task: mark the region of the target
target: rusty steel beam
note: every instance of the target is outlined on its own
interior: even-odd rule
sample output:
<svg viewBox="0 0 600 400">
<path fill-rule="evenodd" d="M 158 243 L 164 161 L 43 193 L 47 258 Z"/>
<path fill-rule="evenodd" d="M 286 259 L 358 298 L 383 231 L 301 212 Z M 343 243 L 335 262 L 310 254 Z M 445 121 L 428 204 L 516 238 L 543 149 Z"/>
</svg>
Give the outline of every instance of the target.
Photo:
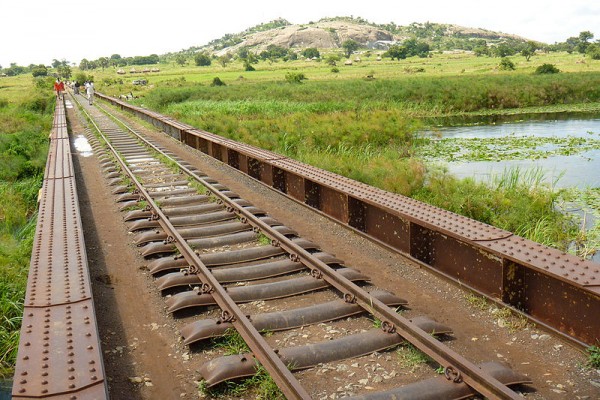
<svg viewBox="0 0 600 400">
<path fill-rule="evenodd" d="M 84 398 L 107 399 L 108 393 L 92 296 L 88 266 L 70 149 L 64 104 L 57 100 L 50 140 L 50 147 L 45 171 L 33 248 L 28 277 L 12 395 L 12 399 L 55 398 Z"/>
</svg>

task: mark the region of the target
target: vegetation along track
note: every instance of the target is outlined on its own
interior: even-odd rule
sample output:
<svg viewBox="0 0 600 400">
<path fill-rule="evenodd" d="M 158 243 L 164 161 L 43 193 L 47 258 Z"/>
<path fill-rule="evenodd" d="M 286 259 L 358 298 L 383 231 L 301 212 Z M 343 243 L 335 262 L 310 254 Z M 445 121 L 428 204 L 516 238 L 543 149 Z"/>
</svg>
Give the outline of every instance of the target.
<svg viewBox="0 0 600 400">
<path fill-rule="evenodd" d="M 185 344 L 191 345 L 226 334 L 233 328 L 248 345 L 250 352 L 219 357 L 204 363 L 199 372 L 208 388 L 229 380 L 255 375 L 260 368 L 264 368 L 287 398 L 311 398 L 290 371 L 307 369 L 324 363 L 356 357 L 387 349 L 408 341 L 443 367 L 443 375 L 430 381 L 422 381 L 391 390 L 409 398 L 432 395 L 436 398 L 460 398 L 479 393 L 491 398 L 519 398 L 507 385 L 528 383 L 529 379 L 498 363 L 486 363 L 475 365 L 439 341 L 438 336 L 450 335 L 451 329 L 424 316 L 406 319 L 395 309 L 407 302 L 391 293 L 371 289 L 368 284 L 369 278 L 336 257 L 320 250 L 319 246 L 298 236 L 294 230 L 269 217 L 266 211 L 254 206 L 201 172 L 180 161 L 95 107 L 86 107 L 86 112 L 96 129 L 101 142 L 92 146 L 107 153 L 100 157 L 104 170 L 125 215 L 125 220 L 143 256 L 149 260 L 148 269 L 156 278 L 156 288 L 166 295 L 167 310 L 176 317 L 191 321 L 180 328 Z M 264 333 L 296 329 L 351 316 L 369 321 L 371 329 L 318 343 L 276 349 L 263 337 Z M 287 298 L 278 302 L 276 311 L 248 314 L 248 309 L 241 310 L 239 303 L 259 304 L 264 301 Z M 382 395 L 375 393 L 363 397 Z"/>
</svg>

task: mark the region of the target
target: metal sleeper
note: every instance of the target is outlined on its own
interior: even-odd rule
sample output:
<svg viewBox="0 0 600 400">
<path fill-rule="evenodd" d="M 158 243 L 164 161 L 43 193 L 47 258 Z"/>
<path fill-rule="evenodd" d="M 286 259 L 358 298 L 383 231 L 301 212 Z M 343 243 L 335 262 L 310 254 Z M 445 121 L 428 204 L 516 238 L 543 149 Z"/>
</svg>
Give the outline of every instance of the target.
<svg viewBox="0 0 600 400">
<path fill-rule="evenodd" d="M 216 253 L 200 254 L 199 257 L 206 266 L 213 267 L 242 263 L 260 260 L 279 256 L 286 253 L 281 247 L 275 246 L 261 246 L 244 249 L 225 251 Z M 149 263 L 147 267 L 152 274 L 156 274 L 162 272 L 170 270 L 178 270 L 188 266 L 188 262 L 183 257 L 169 257 L 160 258 Z M 317 245 L 307 240 L 301 238 L 292 239 L 298 245 L 307 250 L 314 250 L 319 249 Z"/>
<path fill-rule="evenodd" d="M 241 303 L 262 300 L 267 300 L 288 297 L 322 289 L 331 286 L 324 280 L 309 276 L 299 278 L 291 279 L 270 283 L 228 288 L 227 291 L 230 297 L 237 303 Z M 188 291 L 174 295 L 166 300 L 169 312 L 175 312 L 185 308 L 212 305 L 217 304 L 211 294 L 202 293 L 194 291 Z M 350 281 L 369 281 L 368 277 L 353 269 L 347 268 L 336 271 Z"/>
<path fill-rule="evenodd" d="M 443 376 L 425 380 L 397 388 L 386 391 L 367 394 L 346 398 L 350 400 L 386 400 L 390 399 L 403 400 L 436 400 L 440 399 L 457 400 L 465 399 L 477 395 L 477 392 L 463 382 L 455 382 L 450 374 L 449 377 Z M 488 362 L 478 365 L 481 369 L 505 385 L 529 384 L 533 382 L 526 376 L 513 371 L 506 366 L 498 362 Z"/>
<path fill-rule="evenodd" d="M 272 332 L 292 329 L 314 324 L 336 320 L 363 313 L 366 311 L 357 304 L 340 299 L 333 301 L 296 309 L 260 314 L 249 316 L 251 322 L 258 331 L 267 331 Z M 184 326 L 180 331 L 186 345 L 209 338 L 224 335 L 227 329 L 233 329 L 233 324 L 229 322 L 224 322 L 219 319 L 202 319 Z M 375 290 L 369 294 L 390 306 L 406 305 L 407 301 L 385 291 Z"/>
<path fill-rule="evenodd" d="M 230 268 L 212 269 L 210 273 L 221 283 L 244 282 L 269 278 L 288 274 L 306 269 L 302 263 L 293 261 L 289 259 L 282 259 L 259 264 Z M 201 283 L 200 278 L 195 274 L 189 274 L 185 270 L 164 275 L 156 280 L 159 290 L 164 290 L 174 287 L 180 286 L 197 285 Z M 339 264 L 341 261 L 326 253 L 317 253 L 313 255 L 327 264 Z"/>
<path fill-rule="evenodd" d="M 325 363 L 358 357 L 387 349 L 405 341 L 399 334 L 385 332 L 380 329 L 371 329 L 370 331 L 312 344 L 280 349 L 278 354 L 284 363 L 292 370 L 299 370 L 309 368 L 321 363 Z M 242 354 L 216 358 L 202 365 L 199 370 L 201 375 L 209 387 L 228 380 L 255 375 L 257 364 L 252 354 Z M 440 330 L 448 330 L 448 328 L 438 323 Z M 428 325 L 437 324 L 432 320 Z M 438 332 L 436 330 L 429 333 Z"/>
</svg>

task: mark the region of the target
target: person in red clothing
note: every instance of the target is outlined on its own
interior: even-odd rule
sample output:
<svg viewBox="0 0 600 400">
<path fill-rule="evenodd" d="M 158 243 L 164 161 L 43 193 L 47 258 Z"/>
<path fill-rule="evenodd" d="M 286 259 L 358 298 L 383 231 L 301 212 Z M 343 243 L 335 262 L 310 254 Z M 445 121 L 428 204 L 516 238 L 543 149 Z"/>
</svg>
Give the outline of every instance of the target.
<svg viewBox="0 0 600 400">
<path fill-rule="evenodd" d="M 54 88 L 58 99 L 62 99 L 62 94 L 65 89 L 64 84 L 64 83 L 59 77 L 54 84 Z"/>
</svg>

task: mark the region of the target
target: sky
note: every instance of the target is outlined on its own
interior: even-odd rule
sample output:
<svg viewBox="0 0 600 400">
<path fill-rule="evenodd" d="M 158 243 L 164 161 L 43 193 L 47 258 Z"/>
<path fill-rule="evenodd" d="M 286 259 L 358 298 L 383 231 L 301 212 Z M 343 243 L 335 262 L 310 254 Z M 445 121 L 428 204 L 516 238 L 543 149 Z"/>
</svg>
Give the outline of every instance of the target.
<svg viewBox="0 0 600 400">
<path fill-rule="evenodd" d="M 528 0 L 476 1 L 459 0 L 381 1 L 351 0 L 338 1 L 310 0 L 293 1 L 277 0 L 208 1 L 190 0 L 142 0 L 138 1 L 114 0 L 57 0 L 53 1 L 31 0 L 4 2 L 1 7 L 3 17 L 0 26 L 0 66 L 7 67 L 13 62 L 19 65 L 41 64 L 50 65 L 53 59 L 62 60 L 78 64 L 84 58 L 91 60 L 118 53 L 123 57 L 166 53 L 203 45 L 228 33 L 237 33 L 255 25 L 279 18 L 283 18 L 295 24 L 315 22 L 324 17 L 345 16 L 361 17 L 375 23 L 393 23 L 407 25 L 414 22 L 429 22 L 453 24 L 519 35 L 532 40 L 548 43 L 561 42 L 584 31 L 591 31 L 600 40 L 600 0 Z"/>
</svg>

